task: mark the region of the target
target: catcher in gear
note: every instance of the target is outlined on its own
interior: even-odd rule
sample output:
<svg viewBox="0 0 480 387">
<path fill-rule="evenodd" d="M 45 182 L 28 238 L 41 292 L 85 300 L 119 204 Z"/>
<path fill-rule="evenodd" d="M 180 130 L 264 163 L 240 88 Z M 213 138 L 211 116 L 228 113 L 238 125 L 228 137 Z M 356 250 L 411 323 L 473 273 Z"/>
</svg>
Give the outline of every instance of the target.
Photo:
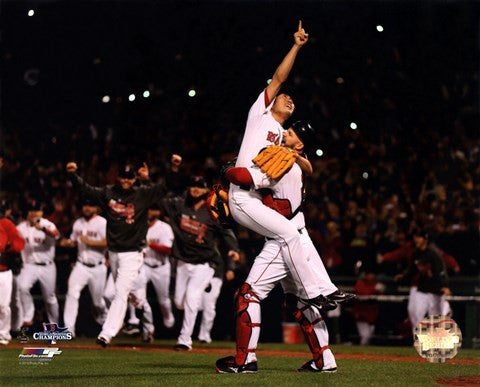
<svg viewBox="0 0 480 387">
<path fill-rule="evenodd" d="M 309 268 L 316 281 L 322 285 L 322 294 L 328 294 L 329 304 L 320 309 L 312 305 L 306 300 L 302 299 L 301 284 L 295 281 L 281 249 L 282 241 L 278 239 L 267 238 L 261 253 L 256 257 L 247 279 L 236 293 L 236 355 L 219 359 L 215 365 L 218 373 L 251 373 L 257 371 L 256 349 L 261 327 L 260 303 L 280 281 L 286 295 L 287 308 L 299 324 L 312 354 L 312 359 L 297 370 L 304 372 L 337 372 L 335 358 L 328 345 L 328 331 L 321 313 L 336 307 L 338 303 L 345 301 L 353 296 L 340 292 L 331 281 L 321 259 L 312 242 L 305 227 L 305 220 L 302 211 L 303 194 L 304 190 L 301 169 L 294 165 L 279 181 L 270 181 L 270 187 L 266 184 L 262 187 L 271 192 L 264 196 L 264 204 L 275 210 L 291 221 L 299 231 L 303 246 L 308 253 Z M 285 145 L 295 151 L 303 152 L 306 144 L 311 144 L 314 138 L 311 126 L 303 122 L 297 122 L 283 136 Z M 226 172 L 227 177 L 237 184 L 246 185 L 254 183 L 248 168 L 233 168 Z M 283 202 L 288 202 L 290 206 L 284 206 Z M 292 212 L 292 205 L 297 208 Z M 280 255 L 284 259 L 277 259 Z"/>
</svg>

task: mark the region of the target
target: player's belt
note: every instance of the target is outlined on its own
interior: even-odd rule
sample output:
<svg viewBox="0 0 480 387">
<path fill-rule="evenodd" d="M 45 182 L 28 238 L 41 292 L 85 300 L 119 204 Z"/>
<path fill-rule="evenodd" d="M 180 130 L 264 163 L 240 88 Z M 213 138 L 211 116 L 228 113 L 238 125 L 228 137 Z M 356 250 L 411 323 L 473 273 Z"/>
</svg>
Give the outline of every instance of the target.
<svg viewBox="0 0 480 387">
<path fill-rule="evenodd" d="M 42 266 L 47 266 L 53 263 L 52 261 L 48 262 L 41 262 L 43 263 L 38 262 L 34 262 L 35 265 Z"/>
<path fill-rule="evenodd" d="M 151 268 L 157 268 L 161 265 L 151 265 L 145 262 L 144 263 L 145 265 Z"/>
<path fill-rule="evenodd" d="M 250 191 L 251 187 L 250 185 L 240 185 L 239 188 L 246 191 Z"/>
<path fill-rule="evenodd" d="M 85 266 L 90 267 L 88 268 L 92 268 L 100 265 L 104 262 L 100 262 L 96 264 L 89 264 L 79 261 L 81 263 Z"/>
</svg>

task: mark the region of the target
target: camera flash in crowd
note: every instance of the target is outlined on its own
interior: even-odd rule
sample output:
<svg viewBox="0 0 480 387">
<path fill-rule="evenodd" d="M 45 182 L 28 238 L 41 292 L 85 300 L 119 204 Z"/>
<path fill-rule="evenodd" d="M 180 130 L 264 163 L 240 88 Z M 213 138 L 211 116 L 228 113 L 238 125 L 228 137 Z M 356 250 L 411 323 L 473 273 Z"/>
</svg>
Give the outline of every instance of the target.
<svg viewBox="0 0 480 387">
<path fill-rule="evenodd" d="M 355 122 L 351 122 L 350 124 L 350 128 L 353 130 L 356 130 L 357 128 L 357 124 Z"/>
<path fill-rule="evenodd" d="M 133 102 L 135 99 L 135 94 L 130 94 L 128 98 L 130 102 Z"/>
<path fill-rule="evenodd" d="M 188 92 L 188 96 L 191 97 L 195 97 L 196 93 L 197 92 L 193 89 L 190 89 Z"/>
<path fill-rule="evenodd" d="M 319 157 L 320 157 L 325 153 L 321 150 L 323 149 L 317 149 L 316 151 L 316 155 Z"/>
<path fill-rule="evenodd" d="M 111 102 L 110 101 L 110 96 L 106 95 L 102 97 L 102 102 L 105 103 Z"/>
<path fill-rule="evenodd" d="M 364 179 L 368 179 L 369 175 L 367 172 L 363 172 L 362 176 Z"/>
<path fill-rule="evenodd" d="M 144 98 L 148 98 L 150 96 L 150 92 L 147 90 L 143 92 L 143 96 Z"/>
<path fill-rule="evenodd" d="M 384 30 L 383 26 L 382 25 L 378 25 L 377 24 L 376 29 L 378 32 L 383 32 Z"/>
<path fill-rule="evenodd" d="M 34 15 L 35 13 L 33 9 L 30 9 L 27 14 L 29 17 L 35 16 Z"/>
</svg>

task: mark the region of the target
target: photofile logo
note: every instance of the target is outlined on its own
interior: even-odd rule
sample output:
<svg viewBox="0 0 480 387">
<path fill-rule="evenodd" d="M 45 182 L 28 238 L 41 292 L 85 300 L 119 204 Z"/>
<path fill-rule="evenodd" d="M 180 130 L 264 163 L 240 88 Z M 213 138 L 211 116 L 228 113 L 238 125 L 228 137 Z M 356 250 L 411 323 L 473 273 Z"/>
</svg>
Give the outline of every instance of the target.
<svg viewBox="0 0 480 387">
<path fill-rule="evenodd" d="M 19 356 L 19 360 L 22 362 L 50 362 L 55 355 L 59 355 L 63 352 L 56 348 L 40 348 L 28 347 L 24 348 Z"/>
</svg>

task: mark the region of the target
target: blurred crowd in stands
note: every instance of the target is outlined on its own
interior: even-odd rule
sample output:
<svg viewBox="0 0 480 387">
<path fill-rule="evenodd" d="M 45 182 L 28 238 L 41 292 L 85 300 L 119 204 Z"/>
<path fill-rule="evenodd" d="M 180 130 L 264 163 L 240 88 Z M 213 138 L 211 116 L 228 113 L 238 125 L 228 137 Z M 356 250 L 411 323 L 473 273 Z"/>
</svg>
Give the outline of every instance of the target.
<svg viewBox="0 0 480 387">
<path fill-rule="evenodd" d="M 383 35 L 376 31 L 368 9 L 347 13 L 342 20 L 331 21 L 331 16 L 342 10 L 340 5 L 305 4 L 304 25 L 313 38 L 298 60 L 288 86 L 298 109 L 293 119 L 307 119 L 317 130 L 317 141 L 310 155 L 315 170 L 313 177 L 307 179 L 305 213 L 310 233 L 332 275 L 356 275 L 366 267 L 391 276 L 398 272 L 397 264 L 382 262 L 382 255 L 407 243 L 413 226 L 426 228 L 432 241 L 459 262 L 461 275 L 474 275 L 479 273 L 480 155 L 478 100 L 478 53 L 469 29 L 475 27 L 475 18 L 470 16 L 468 6 L 455 8 L 454 23 L 443 23 L 451 11 L 448 7 L 413 6 L 407 19 L 398 4 L 378 12 L 386 23 Z M 128 5 L 113 10 L 121 21 L 134 18 L 131 30 L 112 31 L 125 41 L 125 50 L 112 44 L 112 35 L 97 35 L 100 24 L 115 22 L 93 19 L 90 32 L 65 31 L 73 46 L 82 39 L 94 48 L 77 50 L 60 53 L 65 69 L 80 68 L 67 79 L 41 66 L 53 60 L 36 49 L 40 78 L 35 86 L 24 85 L 13 94 L 15 72 L 27 53 L 18 51 L 18 37 L 5 30 L 6 53 L 3 58 L 6 93 L 3 102 L 1 196 L 13 204 L 15 218 L 22 217 L 22 205 L 33 197 L 47 204 L 46 215 L 66 236 L 79 212 L 78 196 L 67 187 L 64 162 L 76 160 L 85 179 L 96 186 L 114 182 L 119 162 L 147 163 L 155 180 L 163 179 L 172 153 L 183 155 L 185 174 L 204 174 L 211 184 L 219 180 L 219 168 L 235 156 L 240 143 L 248 108 L 272 74 L 275 64 L 289 48 L 291 26 L 283 13 L 291 3 L 280 3 L 272 15 L 266 3 L 255 5 L 256 13 L 243 12 L 245 18 L 232 17 L 234 9 L 246 10 L 254 4 L 227 3 L 215 8 L 200 4 L 188 19 L 172 17 L 158 25 L 155 20 L 156 7 L 148 17 L 144 8 Z M 248 262 L 252 260 L 263 240 L 243 229 L 237 231 Z M 151 97 L 129 102 L 127 89 L 115 96 L 116 84 L 148 88 Z M 101 104 L 101 95 L 111 90 L 112 96 L 109 104 Z M 165 10 L 174 14 L 186 11 L 169 4 Z M 119 49 L 129 60 L 113 62 Z M 58 39 L 40 31 L 35 39 Z M 165 34 L 177 22 L 176 37 Z M 187 96 L 189 86 L 197 89 L 194 99 Z M 74 89 L 59 88 L 58 84 L 70 83 Z M 350 24 L 355 15 L 360 31 Z M 54 95 L 54 90 L 63 90 L 65 95 Z"/>
</svg>

